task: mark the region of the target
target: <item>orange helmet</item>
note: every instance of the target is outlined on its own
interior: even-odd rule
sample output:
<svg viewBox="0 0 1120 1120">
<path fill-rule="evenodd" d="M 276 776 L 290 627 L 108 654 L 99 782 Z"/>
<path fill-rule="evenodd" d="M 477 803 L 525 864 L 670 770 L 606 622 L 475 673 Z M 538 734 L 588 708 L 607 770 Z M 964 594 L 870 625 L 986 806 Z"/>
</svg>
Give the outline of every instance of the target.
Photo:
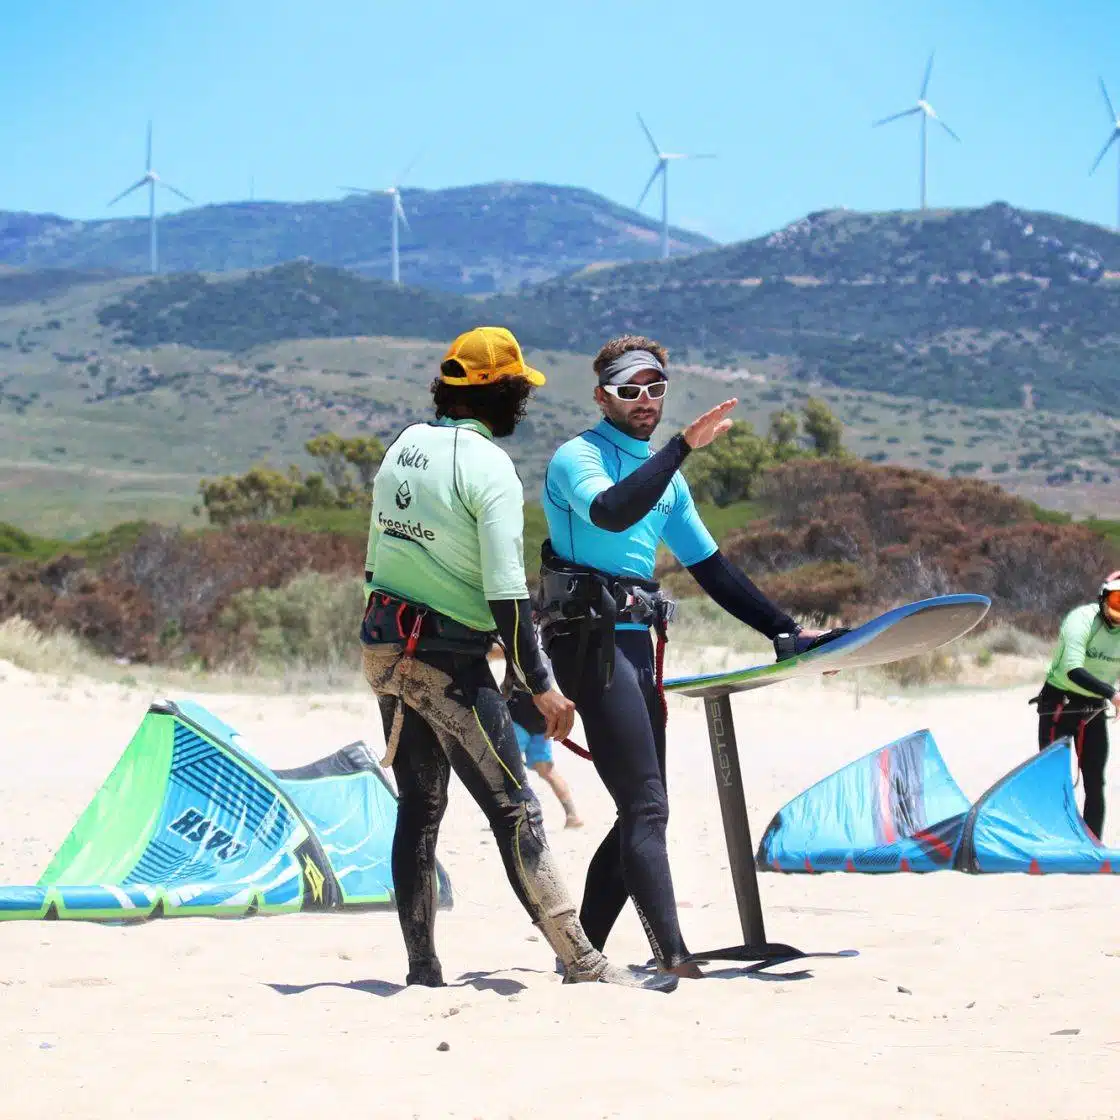
<svg viewBox="0 0 1120 1120">
<path fill-rule="evenodd" d="M 1120 570 L 1113 572 L 1106 576 L 1099 589 L 1098 600 L 1102 618 L 1106 625 L 1110 627 L 1120 625 Z"/>
</svg>

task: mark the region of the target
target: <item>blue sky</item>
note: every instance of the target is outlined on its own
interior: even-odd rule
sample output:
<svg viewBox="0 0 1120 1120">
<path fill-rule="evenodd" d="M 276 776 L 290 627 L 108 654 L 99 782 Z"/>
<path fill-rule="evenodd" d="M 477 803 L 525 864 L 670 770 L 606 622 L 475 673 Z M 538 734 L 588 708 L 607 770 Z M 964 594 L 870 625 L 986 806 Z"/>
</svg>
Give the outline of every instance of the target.
<svg viewBox="0 0 1120 1120">
<path fill-rule="evenodd" d="M 289 200 L 340 197 L 339 184 L 387 185 L 419 151 L 422 155 L 404 184 L 431 188 L 505 179 L 581 185 L 627 205 L 635 204 L 654 162 L 634 114 L 640 111 L 664 149 L 717 152 L 718 159 L 676 164 L 670 168 L 670 219 L 725 242 L 759 235 L 822 208 L 892 209 L 916 207 L 918 132 L 914 118 L 873 130 L 871 121 L 914 103 L 929 51 L 936 49 L 929 101 L 962 138 L 960 146 L 938 129 L 930 134 L 929 205 L 970 206 L 1000 200 L 1111 225 L 1116 219 L 1116 156 L 1087 174 L 1111 127 L 1096 81 L 1101 74 L 1120 109 L 1120 50 L 1111 48 L 1116 0 L 961 0 L 957 3 L 852 0 L 584 2 L 312 0 L 143 0 L 5 0 L 0 7 L 0 209 L 42 211 L 89 219 L 145 212 L 140 193 L 109 210 L 106 203 L 142 173 L 145 121 L 155 119 L 154 167 L 200 204 L 247 198 L 252 178 L 256 197 Z M 657 215 L 660 200 L 651 193 L 642 209 Z M 163 209 L 184 205 L 165 192 Z"/>
</svg>

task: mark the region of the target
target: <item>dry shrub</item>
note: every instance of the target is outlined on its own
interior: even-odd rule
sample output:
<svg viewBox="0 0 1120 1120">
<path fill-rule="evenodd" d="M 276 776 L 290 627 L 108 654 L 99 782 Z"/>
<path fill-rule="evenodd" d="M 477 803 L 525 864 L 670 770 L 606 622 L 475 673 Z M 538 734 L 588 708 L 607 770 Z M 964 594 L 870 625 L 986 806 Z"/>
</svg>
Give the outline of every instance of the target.
<svg viewBox="0 0 1120 1120">
<path fill-rule="evenodd" d="M 983 636 L 982 651 L 990 654 L 1021 657 L 1044 657 L 1050 653 L 1050 642 L 1006 624 L 999 623 L 991 627 Z"/>
<path fill-rule="evenodd" d="M 981 535 L 971 556 L 960 558 L 961 582 L 998 602 L 1003 620 L 1032 633 L 1045 633 L 1053 630 L 1053 623 L 1074 606 L 1092 599 L 1102 575 L 1116 565 L 1115 549 L 1085 526 L 1029 523 L 1001 528 Z"/>
<path fill-rule="evenodd" d="M 867 598 L 870 590 L 867 572 L 859 566 L 849 563 L 827 561 L 807 564 L 792 570 L 767 577 L 763 582 L 763 588 L 767 594 L 795 615 L 823 625 L 836 616 L 836 603 L 859 602 Z"/>
<path fill-rule="evenodd" d="M 64 632 L 45 634 L 24 618 L 12 617 L 0 622 L 0 659 L 26 671 L 37 673 L 63 674 L 76 673 L 88 668 L 92 657 L 91 651 L 72 635 Z"/>
<path fill-rule="evenodd" d="M 307 532 L 275 525 L 249 524 L 192 534 L 156 527 L 100 569 L 69 555 L 49 562 L 14 565 L 0 572 L 0 619 L 20 615 L 46 633 L 62 630 L 76 635 L 100 654 L 146 663 L 197 663 L 208 666 L 226 660 L 231 654 L 230 632 L 218 626 L 218 617 L 240 591 L 262 588 L 279 589 L 303 572 L 361 574 L 364 558 L 364 541 L 343 534 Z"/>
<path fill-rule="evenodd" d="M 889 680 L 902 687 L 921 687 L 939 683 L 952 683 L 959 678 L 961 671 L 961 663 L 959 657 L 949 650 L 940 648 L 916 656 L 878 666 L 878 671 Z"/>
<path fill-rule="evenodd" d="M 1120 565 L 1118 548 L 1082 525 L 1040 522 L 1033 506 L 995 485 L 972 479 L 943 479 L 922 471 L 843 460 L 795 460 L 767 472 L 757 492 L 772 514 L 728 535 L 722 550 L 789 611 L 816 622 L 829 618 L 865 618 L 905 602 L 953 592 L 974 592 L 990 596 L 994 606 L 982 627 L 1002 621 L 1033 633 L 1051 635 L 1066 611 L 1092 598 L 1101 574 Z"/>
</svg>

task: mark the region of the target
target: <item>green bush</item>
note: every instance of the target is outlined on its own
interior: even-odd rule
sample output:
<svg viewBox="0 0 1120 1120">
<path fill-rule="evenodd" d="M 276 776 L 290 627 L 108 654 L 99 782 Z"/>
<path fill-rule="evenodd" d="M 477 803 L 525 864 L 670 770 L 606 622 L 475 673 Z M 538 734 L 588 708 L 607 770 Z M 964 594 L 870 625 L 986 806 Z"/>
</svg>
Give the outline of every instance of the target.
<svg viewBox="0 0 1120 1120">
<path fill-rule="evenodd" d="M 306 506 L 292 511 L 274 519 L 274 523 L 289 526 L 309 532 L 326 532 L 339 533 L 364 538 L 368 536 L 370 517 L 368 508 L 347 508 Z"/>
<path fill-rule="evenodd" d="M 140 521 L 132 521 L 119 524 L 107 530 L 95 532 L 77 541 L 69 541 L 37 536 L 26 532 L 11 524 L 0 521 L 0 560 L 25 560 L 46 561 L 65 553 L 82 557 L 94 563 L 114 556 L 127 549 L 150 527 L 151 523 Z"/>
<path fill-rule="evenodd" d="M 229 633 L 243 660 L 268 669 L 298 667 L 327 667 L 346 662 L 358 663 L 359 652 L 358 637 L 364 603 L 362 580 L 308 572 L 277 589 L 260 588 L 239 592 L 221 614 L 218 624 Z"/>
</svg>

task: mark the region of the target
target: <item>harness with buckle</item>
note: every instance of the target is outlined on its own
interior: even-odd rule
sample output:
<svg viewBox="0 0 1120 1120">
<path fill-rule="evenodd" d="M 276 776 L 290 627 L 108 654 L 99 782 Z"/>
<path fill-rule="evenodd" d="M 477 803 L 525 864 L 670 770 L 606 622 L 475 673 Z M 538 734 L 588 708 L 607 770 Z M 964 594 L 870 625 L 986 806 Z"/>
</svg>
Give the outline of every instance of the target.
<svg viewBox="0 0 1120 1120">
<path fill-rule="evenodd" d="M 487 651 L 497 638 L 496 632 L 475 630 L 429 607 L 380 590 L 374 590 L 369 596 L 359 638 L 366 645 L 405 642 L 404 656 L 412 656 L 418 651 L 474 654 Z"/>
<path fill-rule="evenodd" d="M 657 634 L 657 687 L 667 716 L 663 687 L 663 664 L 668 624 L 676 615 L 676 603 L 662 592 L 657 582 L 614 575 L 558 557 L 547 538 L 542 544 L 540 578 L 534 604 L 535 615 L 545 641 L 555 636 L 578 636 L 576 680 L 582 680 L 582 670 L 591 636 L 599 635 L 598 684 L 605 691 L 612 686 L 615 657 L 615 625 L 628 622 L 652 626 Z"/>
<path fill-rule="evenodd" d="M 403 681 L 411 668 L 417 652 L 442 652 L 484 656 L 498 636 L 496 632 L 474 630 L 424 605 L 375 589 L 369 596 L 360 631 L 360 639 L 365 646 L 404 643 L 399 656 L 406 660 L 402 671 L 401 692 L 396 698 L 396 708 L 388 737 L 382 765 L 391 766 L 395 757 L 404 716 Z"/>
</svg>

